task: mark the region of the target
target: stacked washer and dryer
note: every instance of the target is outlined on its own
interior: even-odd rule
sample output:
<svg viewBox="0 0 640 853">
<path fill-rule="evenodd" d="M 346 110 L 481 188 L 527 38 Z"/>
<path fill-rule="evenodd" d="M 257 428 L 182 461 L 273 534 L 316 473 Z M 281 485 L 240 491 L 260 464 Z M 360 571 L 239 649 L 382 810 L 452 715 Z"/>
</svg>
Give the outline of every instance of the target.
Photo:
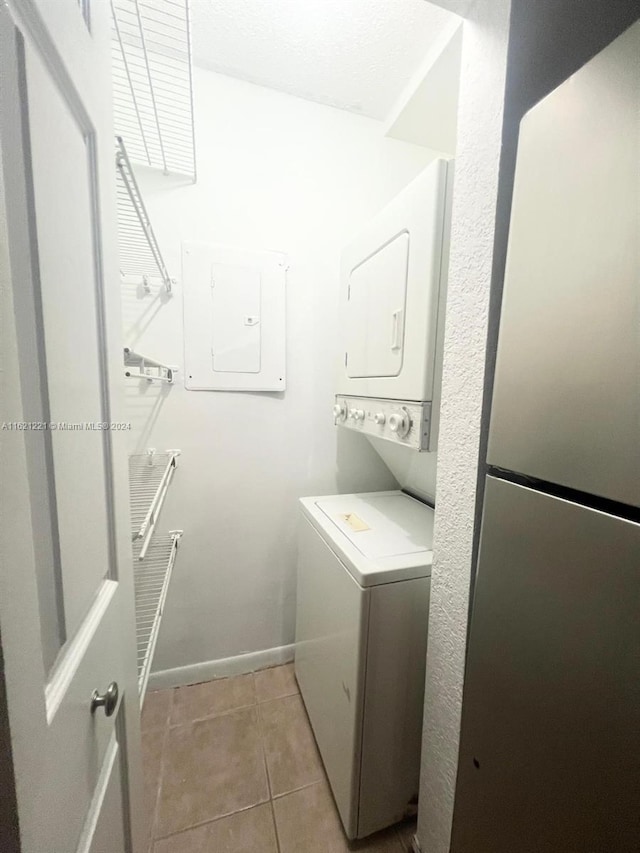
<svg viewBox="0 0 640 853">
<path fill-rule="evenodd" d="M 453 172 L 453 162 L 435 160 L 373 220 L 343 253 L 341 310 L 344 341 L 334 412 L 335 424 L 364 434 L 398 478 L 402 491 L 301 498 L 295 666 L 296 676 L 346 834 L 350 839 L 364 837 L 415 812 L 418 789 L 435 492 L 435 466 L 449 233 L 449 203 Z"/>
</svg>

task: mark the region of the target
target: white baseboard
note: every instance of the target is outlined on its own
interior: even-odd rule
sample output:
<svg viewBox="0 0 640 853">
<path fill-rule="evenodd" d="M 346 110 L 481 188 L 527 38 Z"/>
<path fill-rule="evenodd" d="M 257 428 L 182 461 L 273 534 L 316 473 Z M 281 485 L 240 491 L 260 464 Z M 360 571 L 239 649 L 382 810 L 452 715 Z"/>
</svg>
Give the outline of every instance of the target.
<svg viewBox="0 0 640 853">
<path fill-rule="evenodd" d="M 277 647 L 227 658 L 203 662 L 196 664 L 154 672 L 149 675 L 148 690 L 155 690 L 183 686 L 225 677 L 243 674 L 290 662 L 294 659 L 294 644 Z"/>
</svg>

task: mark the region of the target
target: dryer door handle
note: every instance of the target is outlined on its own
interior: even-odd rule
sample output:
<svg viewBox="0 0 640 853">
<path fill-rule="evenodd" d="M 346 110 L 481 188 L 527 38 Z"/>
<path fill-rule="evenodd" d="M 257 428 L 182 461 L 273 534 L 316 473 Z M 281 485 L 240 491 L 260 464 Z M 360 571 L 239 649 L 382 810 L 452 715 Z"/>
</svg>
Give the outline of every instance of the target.
<svg viewBox="0 0 640 853">
<path fill-rule="evenodd" d="M 403 317 L 403 309 L 399 308 L 392 312 L 392 335 L 391 348 L 393 351 L 397 351 L 401 349 L 402 345 Z"/>
</svg>

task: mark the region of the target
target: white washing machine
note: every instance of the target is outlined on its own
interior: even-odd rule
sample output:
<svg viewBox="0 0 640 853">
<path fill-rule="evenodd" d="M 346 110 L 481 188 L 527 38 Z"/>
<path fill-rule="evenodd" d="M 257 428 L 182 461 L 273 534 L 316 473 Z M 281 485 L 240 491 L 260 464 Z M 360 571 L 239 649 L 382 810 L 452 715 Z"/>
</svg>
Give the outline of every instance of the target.
<svg viewBox="0 0 640 853">
<path fill-rule="evenodd" d="M 302 498 L 299 546 L 295 667 L 296 676 L 346 834 L 351 839 L 366 836 L 415 812 L 418 791 L 432 550 L 433 509 L 400 491 Z"/>
</svg>

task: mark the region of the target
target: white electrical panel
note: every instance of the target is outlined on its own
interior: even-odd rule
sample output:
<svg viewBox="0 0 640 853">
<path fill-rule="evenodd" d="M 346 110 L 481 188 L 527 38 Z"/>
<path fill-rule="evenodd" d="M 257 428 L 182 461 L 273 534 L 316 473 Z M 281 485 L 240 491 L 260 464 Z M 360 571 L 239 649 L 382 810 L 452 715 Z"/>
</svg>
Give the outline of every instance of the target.
<svg viewBox="0 0 640 853">
<path fill-rule="evenodd" d="M 283 391 L 286 386 L 286 285 L 287 257 L 282 253 L 241 249 L 202 243 L 183 243 L 182 255 L 184 310 L 185 387 L 190 390 L 267 391 Z"/>
</svg>

